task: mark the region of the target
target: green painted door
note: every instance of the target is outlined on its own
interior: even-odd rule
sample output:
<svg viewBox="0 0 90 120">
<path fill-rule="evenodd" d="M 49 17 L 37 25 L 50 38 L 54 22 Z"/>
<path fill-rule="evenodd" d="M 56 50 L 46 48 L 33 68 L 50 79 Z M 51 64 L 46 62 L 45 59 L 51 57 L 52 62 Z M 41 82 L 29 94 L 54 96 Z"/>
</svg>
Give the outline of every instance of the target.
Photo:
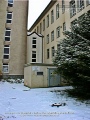
<svg viewBox="0 0 90 120">
<path fill-rule="evenodd" d="M 55 72 L 56 68 L 49 68 L 48 71 L 48 86 L 51 87 L 60 86 L 60 75 L 56 74 Z"/>
</svg>

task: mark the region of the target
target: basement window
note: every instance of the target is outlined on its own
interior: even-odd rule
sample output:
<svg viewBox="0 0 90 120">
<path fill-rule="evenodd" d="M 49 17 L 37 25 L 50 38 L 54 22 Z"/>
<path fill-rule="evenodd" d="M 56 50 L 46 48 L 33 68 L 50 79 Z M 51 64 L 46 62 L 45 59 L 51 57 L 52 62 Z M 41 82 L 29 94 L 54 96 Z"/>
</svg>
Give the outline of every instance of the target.
<svg viewBox="0 0 90 120">
<path fill-rule="evenodd" d="M 43 72 L 37 72 L 37 75 L 43 75 Z"/>
</svg>

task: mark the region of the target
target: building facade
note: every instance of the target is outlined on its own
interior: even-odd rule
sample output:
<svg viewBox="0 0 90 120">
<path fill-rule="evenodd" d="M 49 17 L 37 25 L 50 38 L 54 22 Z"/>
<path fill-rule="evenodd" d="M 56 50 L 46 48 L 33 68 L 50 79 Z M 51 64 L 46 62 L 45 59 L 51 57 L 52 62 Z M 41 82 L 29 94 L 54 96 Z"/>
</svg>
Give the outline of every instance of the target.
<svg viewBox="0 0 90 120">
<path fill-rule="evenodd" d="M 64 36 L 63 33 L 64 30 L 71 30 L 71 26 L 75 23 L 74 22 L 75 19 L 79 19 L 83 14 L 90 11 L 90 0 L 51 0 L 51 1 L 45 9 L 37 19 L 34 24 L 33 24 L 29 30 L 30 32 L 34 32 L 34 31 L 38 33 L 38 34 L 42 34 L 44 37 L 43 43 L 44 49 L 43 47 L 44 51 L 43 50 L 44 54 L 44 63 L 52 63 L 52 59 L 54 55 L 53 52 L 55 50 L 57 50 L 58 46 L 58 41 L 62 40 Z M 49 50 L 49 54 L 48 56 L 48 52 Z"/>
<path fill-rule="evenodd" d="M 24 67 L 25 85 L 26 85 L 30 87 L 44 87 L 60 85 L 63 80 L 63 79 L 60 78 L 60 81 L 57 81 L 57 84 L 53 84 L 55 79 L 56 74 L 54 74 L 54 72 L 55 66 L 51 66 L 52 64 L 52 60 L 55 54 L 55 50 L 59 49 L 59 43 L 64 37 L 63 32 L 66 30 L 70 30 L 71 32 L 71 29 L 74 24 L 76 19 L 80 19 L 84 14 L 88 12 L 90 13 L 90 0 L 51 0 L 50 2 L 41 14 L 34 23 L 29 30 L 29 32 L 35 32 L 38 34 L 42 34 L 43 36 L 43 47 L 42 52 L 40 49 L 40 54 L 44 55 L 43 56 L 43 62 L 40 63 L 42 64 L 38 64 L 37 57 L 37 52 L 35 58 L 37 60 L 32 62 L 33 57 L 32 59 L 31 57 L 31 61 L 28 62 L 31 64 L 26 64 L 25 69 Z M 25 74 L 29 72 L 30 69 L 30 73 L 34 74 L 34 76 L 35 77 L 40 79 L 41 78 L 42 80 L 38 82 L 39 85 L 36 85 L 34 79 L 35 81 L 35 78 L 29 78 L 29 77 L 28 73 L 27 75 Z M 43 77 L 37 75 L 37 71 L 40 72 L 42 71 L 43 73 L 42 72 Z M 32 56 L 32 50 L 33 49 L 29 48 L 29 51 Z M 33 65 L 34 67 L 35 68 L 39 68 L 33 70 Z M 32 41 L 32 39 L 30 36 L 30 40 Z M 50 73 L 50 69 L 52 69 L 51 71 Z M 46 76 L 45 78 L 44 80 L 44 76 Z M 36 79 L 36 82 L 37 84 L 37 80 Z M 32 76 L 33 76 L 33 75 L 29 75 Z"/>
<path fill-rule="evenodd" d="M 28 0 L 0 0 L 0 32 L 0 65 L 2 72 L 3 76 L 16 77 L 23 77 L 24 73 L 24 65 L 26 62 L 26 53 L 27 35 L 27 26 L 28 8 Z"/>
</svg>

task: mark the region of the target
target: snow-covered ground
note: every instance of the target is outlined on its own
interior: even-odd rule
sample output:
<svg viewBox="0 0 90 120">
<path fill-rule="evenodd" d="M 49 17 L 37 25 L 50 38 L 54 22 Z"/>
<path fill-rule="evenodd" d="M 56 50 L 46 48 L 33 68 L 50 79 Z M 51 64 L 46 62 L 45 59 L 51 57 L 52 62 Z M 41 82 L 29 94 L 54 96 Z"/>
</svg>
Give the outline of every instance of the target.
<svg viewBox="0 0 90 120">
<path fill-rule="evenodd" d="M 31 89 L 24 86 L 23 83 L 19 84 L 16 83 L 0 82 L 0 120 L 90 120 L 90 104 L 86 104 L 79 101 L 77 101 L 73 98 L 68 97 L 65 95 L 61 95 L 62 92 L 54 92 L 52 91 L 59 90 L 63 90 L 69 87 L 61 87 L 45 88 Z M 63 103 L 63 102 L 67 104 L 66 106 L 62 106 L 58 107 L 54 106 L 55 107 L 50 106 L 54 103 Z"/>
</svg>

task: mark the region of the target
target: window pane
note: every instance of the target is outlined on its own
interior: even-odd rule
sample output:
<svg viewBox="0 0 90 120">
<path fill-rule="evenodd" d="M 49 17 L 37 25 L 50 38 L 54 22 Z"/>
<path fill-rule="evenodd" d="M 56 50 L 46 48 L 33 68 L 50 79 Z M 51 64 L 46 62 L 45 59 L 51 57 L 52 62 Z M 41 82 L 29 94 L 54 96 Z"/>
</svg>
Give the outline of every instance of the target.
<svg viewBox="0 0 90 120">
<path fill-rule="evenodd" d="M 3 66 L 3 72 L 8 72 L 8 66 Z"/>
<path fill-rule="evenodd" d="M 43 72 L 37 72 L 37 75 L 43 75 Z"/>
<path fill-rule="evenodd" d="M 47 27 L 49 27 L 49 14 L 47 17 Z"/>
<path fill-rule="evenodd" d="M 70 2 L 70 17 L 73 17 L 76 13 L 76 9 L 75 0 L 74 0 Z"/>
<path fill-rule="evenodd" d="M 4 45 L 4 47 L 9 47 L 9 45 Z"/>
<path fill-rule="evenodd" d="M 57 4 L 56 7 L 56 19 L 60 18 L 59 17 L 59 4 Z"/>
<path fill-rule="evenodd" d="M 49 57 L 49 49 L 47 49 L 47 60 Z"/>
<path fill-rule="evenodd" d="M 54 31 L 52 31 L 51 34 L 51 41 L 55 40 L 54 39 Z"/>
<path fill-rule="evenodd" d="M 36 62 L 36 59 L 32 59 L 32 62 Z"/>
<path fill-rule="evenodd" d="M 51 23 L 55 22 L 54 21 L 54 11 L 52 9 L 51 14 Z"/>
<path fill-rule="evenodd" d="M 5 41 L 10 41 L 10 37 L 5 37 Z"/>
<path fill-rule="evenodd" d="M 7 17 L 8 19 L 12 19 L 12 13 L 7 13 Z"/>
<path fill-rule="evenodd" d="M 48 33 L 46 40 L 47 38 L 47 45 L 49 42 L 49 35 Z"/>
<path fill-rule="evenodd" d="M 56 32 L 57 38 L 60 37 L 60 27 L 61 26 L 57 27 Z"/>
<path fill-rule="evenodd" d="M 13 3 L 13 0 L 8 0 L 8 3 Z"/>
<path fill-rule="evenodd" d="M 4 48 L 4 52 L 5 54 L 9 54 L 9 48 Z"/>
<path fill-rule="evenodd" d="M 57 50 L 60 51 L 60 44 L 57 44 Z"/>
<path fill-rule="evenodd" d="M 13 21 L 11 20 L 6 20 L 6 23 L 11 23 Z"/>
<path fill-rule="evenodd" d="M 36 44 L 36 40 L 32 40 L 32 44 Z"/>
<path fill-rule="evenodd" d="M 55 52 L 54 47 L 52 47 L 52 57 L 53 57 Z"/>
<path fill-rule="evenodd" d="M 9 3 L 8 4 L 9 7 L 13 7 L 13 4 Z"/>
<path fill-rule="evenodd" d="M 67 30 L 66 29 L 66 23 L 64 21 L 63 26 L 63 31 Z"/>
<path fill-rule="evenodd" d="M 32 45 L 32 48 L 36 48 L 36 45 Z"/>
<path fill-rule="evenodd" d="M 45 30 L 45 18 L 43 21 L 43 30 Z"/>
<path fill-rule="evenodd" d="M 4 59 L 9 59 L 9 55 L 4 55 Z"/>
<path fill-rule="evenodd" d="M 5 36 L 10 36 L 10 32 L 12 31 L 6 31 L 5 34 Z"/>
</svg>

